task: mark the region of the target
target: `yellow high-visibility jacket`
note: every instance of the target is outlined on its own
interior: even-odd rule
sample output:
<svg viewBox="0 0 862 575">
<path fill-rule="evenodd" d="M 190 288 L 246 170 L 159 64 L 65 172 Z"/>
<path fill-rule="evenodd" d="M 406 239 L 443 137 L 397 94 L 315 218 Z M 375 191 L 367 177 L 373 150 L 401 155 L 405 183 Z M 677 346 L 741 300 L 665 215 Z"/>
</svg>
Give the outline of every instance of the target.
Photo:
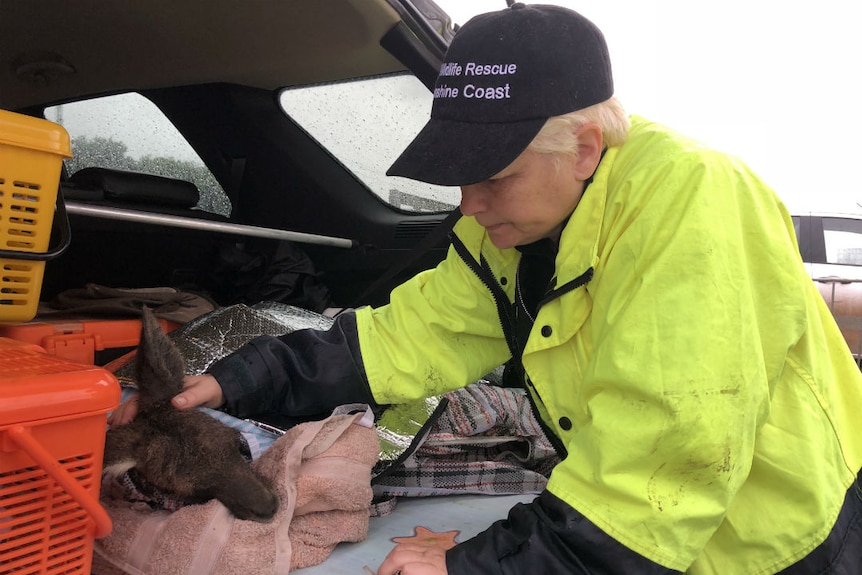
<svg viewBox="0 0 862 575">
<path fill-rule="evenodd" d="M 862 432 L 852 424 L 862 411 L 862 377 L 827 307 L 802 265 L 790 216 L 775 194 L 739 161 L 636 117 L 626 144 L 608 150 L 561 236 L 555 274 L 557 287 L 594 270 L 587 284 L 561 294 L 541 307 L 522 357 L 530 388 L 542 418 L 567 449 L 567 456 L 554 470 L 547 488 L 625 546 L 670 569 L 695 573 L 773 573 L 802 558 L 825 539 L 862 464 Z M 393 403 L 443 393 L 478 379 L 511 356 L 492 293 L 453 246 L 443 263 L 395 289 L 389 306 L 356 311 L 361 352 L 372 393 L 379 403 Z M 491 271 L 511 303 L 520 252 L 496 249 L 473 218 L 463 217 L 455 227 L 456 244 Z"/>
</svg>

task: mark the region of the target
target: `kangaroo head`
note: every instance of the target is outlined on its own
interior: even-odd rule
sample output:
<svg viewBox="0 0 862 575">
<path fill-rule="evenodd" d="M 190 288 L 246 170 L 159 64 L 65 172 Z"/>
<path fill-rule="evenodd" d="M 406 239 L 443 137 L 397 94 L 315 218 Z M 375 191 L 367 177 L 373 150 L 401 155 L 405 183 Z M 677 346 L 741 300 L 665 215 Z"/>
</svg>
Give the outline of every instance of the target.
<svg viewBox="0 0 862 575">
<path fill-rule="evenodd" d="M 139 392 L 138 413 L 134 421 L 124 426 L 110 429 L 106 435 L 105 456 L 106 472 L 117 475 L 134 467 L 138 475 L 158 490 L 189 502 L 200 502 L 214 498 L 219 499 L 237 518 L 261 521 L 271 520 L 278 508 L 278 497 L 267 481 L 247 462 L 242 453 L 241 434 L 199 410 L 178 411 L 169 400 L 181 391 L 185 369 L 185 363 L 179 350 L 168 336 L 163 332 L 151 311 L 144 308 L 141 335 L 136 358 L 136 373 Z"/>
</svg>

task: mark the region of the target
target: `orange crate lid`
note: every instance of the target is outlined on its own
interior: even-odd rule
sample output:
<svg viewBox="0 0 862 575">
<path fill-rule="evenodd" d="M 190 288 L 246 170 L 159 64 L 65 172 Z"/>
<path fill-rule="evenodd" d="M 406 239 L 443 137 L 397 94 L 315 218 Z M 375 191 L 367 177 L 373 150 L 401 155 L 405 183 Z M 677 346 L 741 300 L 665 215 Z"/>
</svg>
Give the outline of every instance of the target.
<svg viewBox="0 0 862 575">
<path fill-rule="evenodd" d="M 120 403 L 120 387 L 114 375 L 99 367 L 75 363 L 46 354 L 40 347 L 6 338 L 0 338 L 0 426 L 70 417 L 110 411 Z"/>
<path fill-rule="evenodd" d="M 39 345 L 50 353 L 55 339 L 60 340 L 67 336 L 92 337 L 97 351 L 112 348 L 138 346 L 142 320 L 133 318 L 102 319 L 73 317 L 58 319 L 47 319 L 38 317 L 34 320 L 16 325 L 0 325 L 0 336 Z M 159 318 L 157 320 L 164 332 L 168 333 L 182 324 Z"/>
</svg>

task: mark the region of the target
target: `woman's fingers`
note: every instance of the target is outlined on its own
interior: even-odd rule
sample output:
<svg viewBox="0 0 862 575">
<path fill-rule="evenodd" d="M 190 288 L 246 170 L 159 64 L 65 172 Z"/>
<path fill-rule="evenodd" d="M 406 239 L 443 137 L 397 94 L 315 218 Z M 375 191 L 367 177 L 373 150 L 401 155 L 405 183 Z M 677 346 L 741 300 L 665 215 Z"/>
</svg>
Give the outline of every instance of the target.
<svg viewBox="0 0 862 575">
<path fill-rule="evenodd" d="M 172 404 L 179 409 L 188 409 L 193 407 L 202 406 L 214 408 L 220 407 L 224 402 L 222 391 L 216 379 L 208 374 L 192 375 L 184 377 L 184 390 L 172 399 Z M 138 413 L 138 396 L 134 394 L 119 405 L 107 418 L 107 423 L 112 427 L 122 426 L 132 421 Z"/>
<path fill-rule="evenodd" d="M 133 395 L 120 404 L 108 417 L 107 423 L 112 427 L 122 426 L 132 421 L 137 414 L 138 408 L 138 395 Z"/>
<path fill-rule="evenodd" d="M 390 552 L 378 569 L 377 575 L 447 575 L 445 556 L 445 549 L 439 547 L 413 543 L 403 543 L 398 545 Z"/>
<path fill-rule="evenodd" d="M 201 406 L 212 408 L 219 408 L 224 403 L 224 399 L 222 391 L 217 381 L 212 375 L 206 374 L 200 375 L 189 375 L 184 378 L 184 386 L 183 391 L 175 396 L 172 400 L 172 404 L 179 409 L 186 409 L 194 407 Z"/>
</svg>

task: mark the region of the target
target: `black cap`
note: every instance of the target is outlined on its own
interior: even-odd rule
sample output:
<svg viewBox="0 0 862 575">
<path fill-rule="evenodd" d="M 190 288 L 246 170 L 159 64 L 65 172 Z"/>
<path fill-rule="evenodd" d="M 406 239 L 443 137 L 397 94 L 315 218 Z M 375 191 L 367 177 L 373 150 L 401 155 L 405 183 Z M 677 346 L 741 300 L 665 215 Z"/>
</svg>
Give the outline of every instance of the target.
<svg viewBox="0 0 862 575">
<path fill-rule="evenodd" d="M 602 33 L 593 23 L 572 10 L 553 5 L 526 5 L 517 2 L 508 9 L 475 16 L 460 28 L 448 49 L 435 86 L 431 119 L 386 173 L 441 185 L 467 185 L 485 180 L 504 169 L 524 151 L 548 118 L 582 109 L 609 99 L 614 93 L 609 53 Z"/>
</svg>

